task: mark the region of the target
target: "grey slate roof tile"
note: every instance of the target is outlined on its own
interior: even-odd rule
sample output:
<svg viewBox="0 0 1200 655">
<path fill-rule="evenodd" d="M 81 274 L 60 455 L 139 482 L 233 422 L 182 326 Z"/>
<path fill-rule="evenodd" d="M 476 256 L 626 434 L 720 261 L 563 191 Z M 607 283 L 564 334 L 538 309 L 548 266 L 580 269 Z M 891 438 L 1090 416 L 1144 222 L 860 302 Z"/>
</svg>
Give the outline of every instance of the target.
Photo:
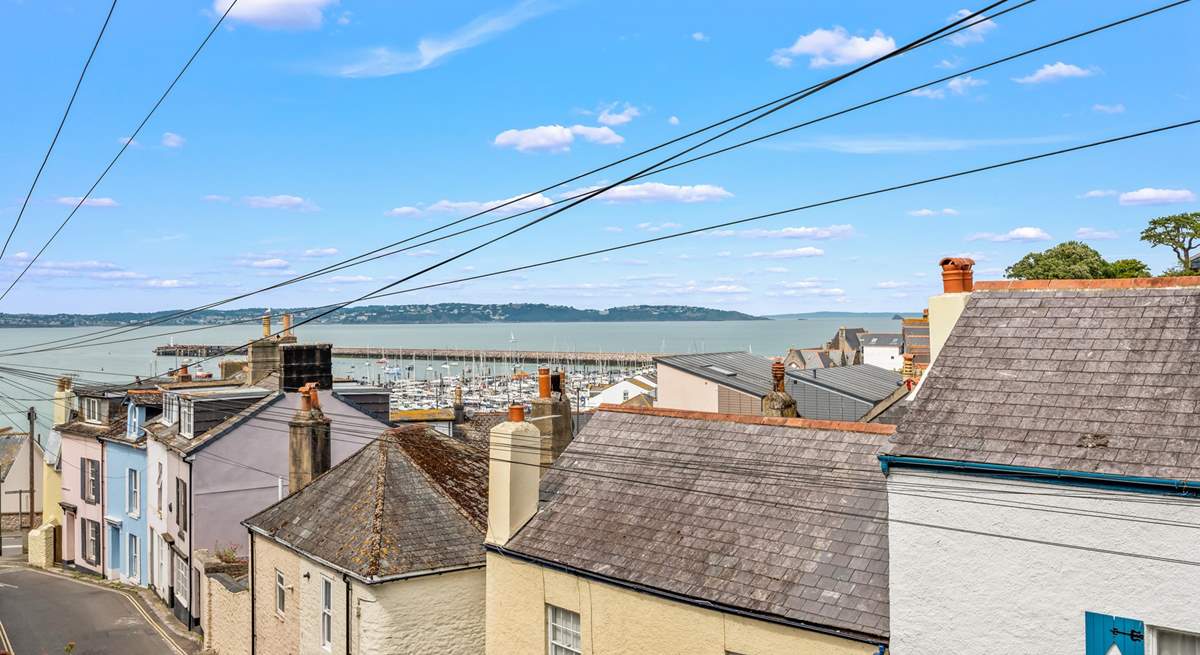
<svg viewBox="0 0 1200 655">
<path fill-rule="evenodd" d="M 505 547 L 524 555 L 714 603 L 882 638 L 887 636 L 888 615 L 886 502 L 884 480 L 874 456 L 886 437 L 879 433 L 761 424 L 602 410 L 598 412 L 544 477 L 540 511 Z M 871 481 L 860 485 L 835 484 L 848 470 Z M 830 475 L 830 484 L 813 483 Z"/>
<path fill-rule="evenodd" d="M 1200 413 L 1200 287 L 1126 289 L 978 290 L 973 294 L 916 398 L 885 451 L 892 454 L 1193 481 L 1200 480 Z M 1105 447 L 1084 448 L 1079 444 L 1093 434 L 1108 438 Z M 1025 328 L 1015 329 L 1019 320 L 1036 315 Z"/>
</svg>

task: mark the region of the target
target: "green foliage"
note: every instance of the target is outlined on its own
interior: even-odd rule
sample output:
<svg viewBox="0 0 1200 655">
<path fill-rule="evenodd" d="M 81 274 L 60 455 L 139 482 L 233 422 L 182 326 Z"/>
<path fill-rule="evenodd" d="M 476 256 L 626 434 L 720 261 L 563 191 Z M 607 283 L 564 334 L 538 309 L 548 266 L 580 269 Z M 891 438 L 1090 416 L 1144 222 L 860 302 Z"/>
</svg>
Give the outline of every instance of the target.
<svg viewBox="0 0 1200 655">
<path fill-rule="evenodd" d="M 1189 270 L 1194 251 L 1200 244 L 1200 212 L 1190 212 L 1151 219 L 1139 238 L 1154 247 L 1161 246 L 1169 247 L 1175 254 L 1179 263 L 1179 271 Z M 1188 275 L 1192 273 L 1176 273 Z"/>
<path fill-rule="evenodd" d="M 1122 259 L 1111 262 L 1109 266 L 1109 273 L 1108 277 L 1115 278 L 1129 278 L 1150 277 L 1151 273 L 1149 267 L 1142 261 L 1135 259 Z"/>
<path fill-rule="evenodd" d="M 1041 252 L 1031 252 L 1006 269 L 1006 277 L 1013 279 L 1089 279 L 1149 277 L 1151 272 L 1146 264 L 1137 259 L 1126 259 L 1108 262 L 1093 248 L 1079 241 L 1068 241 Z"/>
</svg>

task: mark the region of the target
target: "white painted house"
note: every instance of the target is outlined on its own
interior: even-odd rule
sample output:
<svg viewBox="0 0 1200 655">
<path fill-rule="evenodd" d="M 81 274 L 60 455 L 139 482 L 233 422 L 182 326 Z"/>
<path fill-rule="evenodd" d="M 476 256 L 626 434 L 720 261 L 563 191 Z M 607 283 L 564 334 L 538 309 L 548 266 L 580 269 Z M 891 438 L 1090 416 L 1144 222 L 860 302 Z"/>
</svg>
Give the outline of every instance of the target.
<svg viewBox="0 0 1200 655">
<path fill-rule="evenodd" d="M 1069 653 L 1083 655 L 1195 655 L 1200 652 L 1200 611 L 1195 597 L 1200 585 L 1200 417 L 1200 278 L 993 282 L 970 286 L 970 260 L 943 262 L 951 276 L 966 273 L 966 287 L 930 299 L 932 366 L 880 460 L 888 485 L 891 654 L 898 655 L 937 653 Z"/>
<path fill-rule="evenodd" d="M 903 353 L 904 343 L 902 334 L 892 333 L 868 333 L 860 335 L 863 363 L 879 367 L 886 370 L 899 371 L 903 368 Z"/>
<path fill-rule="evenodd" d="M 594 392 L 589 398 L 586 403 L 588 407 L 598 407 L 603 404 L 622 404 L 640 395 L 646 395 L 653 398 L 656 392 L 657 384 L 654 376 L 638 374 L 618 381 Z"/>
</svg>

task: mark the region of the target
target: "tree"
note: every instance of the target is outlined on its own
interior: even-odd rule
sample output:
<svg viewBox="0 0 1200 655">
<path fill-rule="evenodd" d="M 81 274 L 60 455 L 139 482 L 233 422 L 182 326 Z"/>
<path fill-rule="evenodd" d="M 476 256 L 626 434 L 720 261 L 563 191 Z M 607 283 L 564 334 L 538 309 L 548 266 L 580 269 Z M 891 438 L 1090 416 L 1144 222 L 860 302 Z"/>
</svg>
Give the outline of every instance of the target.
<svg viewBox="0 0 1200 655">
<path fill-rule="evenodd" d="M 1115 278 L 1129 278 L 1150 277 L 1151 273 L 1149 267 L 1142 261 L 1135 259 L 1122 259 L 1111 262 L 1109 266 L 1109 273 L 1108 277 Z"/>
<path fill-rule="evenodd" d="M 1192 251 L 1200 245 L 1200 212 L 1191 212 L 1152 219 L 1142 233 L 1140 239 L 1154 246 L 1167 246 L 1174 252 L 1179 262 L 1179 268 L 1184 271 L 1191 269 Z"/>
<path fill-rule="evenodd" d="M 1149 267 L 1138 259 L 1126 259 L 1108 262 L 1093 248 L 1079 241 L 1068 241 L 1041 252 L 1031 252 L 1006 269 L 1006 277 L 1013 279 L 1095 279 L 1141 277 L 1150 277 Z"/>
</svg>

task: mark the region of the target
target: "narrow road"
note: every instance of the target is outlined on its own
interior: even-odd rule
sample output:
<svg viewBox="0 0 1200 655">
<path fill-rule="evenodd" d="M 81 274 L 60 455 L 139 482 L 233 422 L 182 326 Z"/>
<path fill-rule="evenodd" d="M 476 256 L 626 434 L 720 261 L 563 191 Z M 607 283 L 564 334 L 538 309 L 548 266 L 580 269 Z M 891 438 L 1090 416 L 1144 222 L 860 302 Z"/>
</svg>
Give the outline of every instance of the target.
<svg viewBox="0 0 1200 655">
<path fill-rule="evenodd" d="M 0 624 L 7 635 L 14 655 L 58 655 L 71 642 L 75 642 L 74 655 L 159 655 L 173 653 L 172 649 L 138 611 L 124 594 L 63 578 L 22 569 L 10 568 L 0 570 Z"/>
</svg>

